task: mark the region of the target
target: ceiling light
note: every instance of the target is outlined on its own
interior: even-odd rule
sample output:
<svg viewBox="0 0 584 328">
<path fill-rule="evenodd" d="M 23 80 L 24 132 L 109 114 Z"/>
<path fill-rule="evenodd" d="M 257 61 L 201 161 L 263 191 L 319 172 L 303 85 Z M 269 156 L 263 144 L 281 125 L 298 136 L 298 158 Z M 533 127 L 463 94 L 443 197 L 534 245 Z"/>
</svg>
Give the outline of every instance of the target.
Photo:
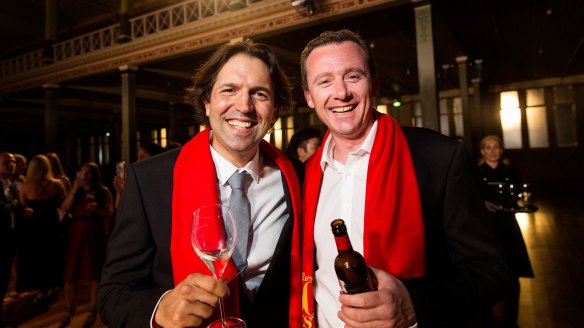
<svg viewBox="0 0 584 328">
<path fill-rule="evenodd" d="M 305 16 L 312 16 L 314 15 L 316 11 L 315 4 L 315 0 L 292 0 L 292 5 L 300 15 Z"/>
</svg>

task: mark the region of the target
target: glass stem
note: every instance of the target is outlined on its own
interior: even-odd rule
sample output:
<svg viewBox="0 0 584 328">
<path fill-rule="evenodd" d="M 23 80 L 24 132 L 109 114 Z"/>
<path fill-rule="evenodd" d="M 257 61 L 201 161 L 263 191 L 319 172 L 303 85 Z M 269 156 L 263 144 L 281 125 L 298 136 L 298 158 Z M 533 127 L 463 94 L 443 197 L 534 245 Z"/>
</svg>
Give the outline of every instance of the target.
<svg viewBox="0 0 584 328">
<path fill-rule="evenodd" d="M 221 314 L 222 326 L 220 327 L 224 328 L 228 328 L 229 326 L 225 320 L 225 313 L 224 309 L 223 302 L 222 298 L 219 298 L 220 316 Z"/>
</svg>

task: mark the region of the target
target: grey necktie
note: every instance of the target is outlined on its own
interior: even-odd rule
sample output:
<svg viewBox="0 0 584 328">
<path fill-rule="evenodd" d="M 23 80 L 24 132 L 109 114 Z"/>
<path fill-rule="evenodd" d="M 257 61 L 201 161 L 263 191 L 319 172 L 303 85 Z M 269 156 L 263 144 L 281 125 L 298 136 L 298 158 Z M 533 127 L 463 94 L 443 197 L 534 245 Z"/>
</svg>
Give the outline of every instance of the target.
<svg viewBox="0 0 584 328">
<path fill-rule="evenodd" d="M 236 248 L 233 255 L 233 259 L 239 270 L 243 270 L 247 264 L 247 258 L 250 228 L 250 206 L 249 201 L 244 190 L 247 180 L 252 177 L 246 172 L 236 172 L 229 178 L 228 183 L 232 189 L 231 195 L 229 201 L 229 205 L 237 223 L 237 233 Z"/>
</svg>

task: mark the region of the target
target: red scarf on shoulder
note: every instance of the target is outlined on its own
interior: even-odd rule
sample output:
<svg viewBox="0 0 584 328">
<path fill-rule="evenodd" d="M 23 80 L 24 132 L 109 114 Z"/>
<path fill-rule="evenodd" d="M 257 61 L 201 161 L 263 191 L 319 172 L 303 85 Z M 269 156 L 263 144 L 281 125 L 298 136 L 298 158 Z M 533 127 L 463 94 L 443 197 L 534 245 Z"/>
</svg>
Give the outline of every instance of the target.
<svg viewBox="0 0 584 328">
<path fill-rule="evenodd" d="M 425 250 L 424 227 L 417 180 L 407 142 L 397 122 L 388 115 L 377 114 L 378 127 L 368 165 L 365 200 L 364 227 L 364 256 L 368 265 L 385 271 L 400 278 L 421 277 L 425 272 Z M 314 235 L 314 224 L 323 173 L 320 164 L 326 138 L 331 137 L 328 132 L 322 145 L 307 163 L 305 175 L 303 207 L 302 264 L 302 281 L 303 285 L 302 306 L 303 327 L 315 327 L 313 287 Z M 329 218 L 331 222 L 335 218 Z"/>
<path fill-rule="evenodd" d="M 197 272 L 212 275 L 209 269 L 199 258 L 192 247 L 189 234 L 191 225 L 192 214 L 196 208 L 207 204 L 220 203 L 215 167 L 210 150 L 209 137 L 210 129 L 206 129 L 196 135 L 193 139 L 183 146 L 177 159 L 173 173 L 172 226 L 172 231 L 170 248 L 174 281 L 176 286 L 191 273 Z M 301 208 L 300 203 L 300 191 L 298 182 L 292 165 L 285 155 L 270 144 L 262 140 L 260 144 L 260 153 L 274 161 L 283 173 L 290 192 L 293 208 L 293 230 L 291 258 L 290 303 L 290 327 L 299 327 L 300 319 L 300 230 L 299 221 Z M 239 300 L 237 278 L 229 284 L 231 294 L 224 299 L 226 316 L 239 316 Z M 225 277 L 237 273 L 235 266 L 231 260 L 225 272 Z M 210 320 L 219 318 L 218 309 Z"/>
</svg>

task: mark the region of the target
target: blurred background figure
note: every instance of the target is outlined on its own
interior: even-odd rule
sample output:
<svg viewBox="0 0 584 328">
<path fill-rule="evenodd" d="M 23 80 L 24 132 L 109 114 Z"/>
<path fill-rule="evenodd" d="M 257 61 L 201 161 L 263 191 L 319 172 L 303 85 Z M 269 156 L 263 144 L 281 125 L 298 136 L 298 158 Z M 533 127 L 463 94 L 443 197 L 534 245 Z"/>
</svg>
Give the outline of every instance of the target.
<svg viewBox="0 0 584 328">
<path fill-rule="evenodd" d="M 140 161 L 149 158 L 158 154 L 164 151 L 165 149 L 161 146 L 155 143 L 151 142 L 142 142 L 144 143 L 140 143 L 140 145 L 137 150 L 137 161 Z"/>
<path fill-rule="evenodd" d="M 0 152 L 0 185 L 2 188 L 0 195 L 0 327 L 4 327 L 3 312 L 4 298 L 8 290 L 11 274 L 13 262 L 16 250 L 17 236 L 17 228 L 21 221 L 22 217 L 22 206 L 19 200 L 16 183 L 11 180 L 16 168 L 16 161 L 13 155 L 7 152 Z"/>
<path fill-rule="evenodd" d="M 516 220 L 513 210 L 516 206 L 518 190 L 522 185 L 520 174 L 517 169 L 503 162 L 503 146 L 501 138 L 495 135 L 490 135 L 483 138 L 480 144 L 481 159 L 477 171 L 479 186 L 487 208 L 494 221 L 499 239 L 510 266 L 516 277 L 512 288 L 504 299 L 496 305 L 493 311 L 494 327 L 517 327 L 517 319 L 519 308 L 519 300 L 520 288 L 519 277 L 534 277 L 526 246 L 519 226 Z"/>
<path fill-rule="evenodd" d="M 64 327 L 68 326 L 76 309 L 76 288 L 78 283 L 85 282 L 89 283 L 90 297 L 90 309 L 82 327 L 92 327 L 96 320 L 96 289 L 101 273 L 101 269 L 105 261 L 106 243 L 109 232 L 106 228 L 114 212 L 113 198 L 109 189 L 103 185 L 101 172 L 99 167 L 96 163 L 90 162 L 82 165 L 75 179 L 71 190 L 63 202 L 61 209 L 71 214 L 71 219 L 64 221 L 65 237 L 65 252 L 64 293 L 66 309 L 66 313 L 59 326 Z"/>
<path fill-rule="evenodd" d="M 137 161 L 144 160 L 163 152 L 166 150 L 168 150 L 155 143 L 151 142 L 145 142 L 141 143 L 137 150 Z M 116 174 L 113 180 L 113 186 L 115 190 L 115 200 L 114 202 L 116 210 L 119 205 L 121 194 L 125 186 L 125 179 L 120 177 Z M 180 144 L 177 146 L 174 144 L 171 147 L 169 143 L 170 147 L 174 148 L 180 146 Z"/>
<path fill-rule="evenodd" d="M 316 150 L 320 146 L 321 142 L 321 133 L 319 129 L 309 127 L 307 128 L 301 129 L 294 133 L 290 140 L 286 152 L 289 157 L 297 159 L 304 163 Z"/>
<path fill-rule="evenodd" d="M 320 130 L 309 127 L 296 131 L 291 138 L 287 148 L 286 153 L 293 165 L 298 177 L 301 187 L 304 180 L 304 163 L 316 150 L 320 146 L 321 140 L 321 134 Z"/>
<path fill-rule="evenodd" d="M 70 179 L 68 178 L 63 169 L 59 156 L 56 153 L 52 152 L 45 155 L 49 160 L 51 168 L 54 178 L 55 178 L 61 181 L 65 189 L 66 193 L 68 193 L 72 187 Z"/>
<path fill-rule="evenodd" d="M 60 287 L 62 283 L 62 240 L 59 225 L 59 219 L 57 211 L 65 195 L 65 189 L 61 181 L 53 177 L 49 161 L 45 155 L 37 155 L 32 158 L 28 167 L 26 179 L 19 192 L 19 200 L 25 207 L 23 212 L 24 218 L 20 231 L 20 239 L 17 254 L 17 277 L 16 290 L 20 292 L 38 289 L 40 290 L 35 302 L 41 305 L 54 303 L 58 300 Z"/>
<path fill-rule="evenodd" d="M 23 183 L 26 179 L 26 175 L 28 166 L 28 162 L 26 157 L 24 155 L 20 154 L 14 154 L 14 157 L 16 161 L 16 168 L 12 178 L 12 180 L 18 184 L 19 188 L 20 188 L 21 183 Z"/>
</svg>

